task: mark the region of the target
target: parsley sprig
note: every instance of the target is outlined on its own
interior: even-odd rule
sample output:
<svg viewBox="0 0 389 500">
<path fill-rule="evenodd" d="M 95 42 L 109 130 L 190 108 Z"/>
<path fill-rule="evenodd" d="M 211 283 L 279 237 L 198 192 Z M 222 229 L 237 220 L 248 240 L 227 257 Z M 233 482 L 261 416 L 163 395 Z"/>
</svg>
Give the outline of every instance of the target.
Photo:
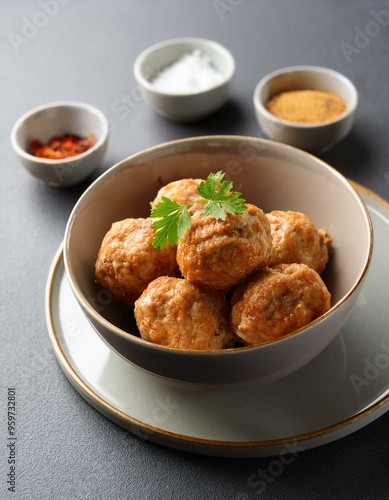
<svg viewBox="0 0 389 500">
<path fill-rule="evenodd" d="M 201 182 L 198 188 L 198 192 L 201 198 L 190 202 L 184 205 L 179 204 L 166 197 L 162 197 L 162 201 L 155 206 L 151 211 L 150 217 L 159 219 L 153 223 L 152 227 L 156 230 L 153 241 L 154 248 L 162 248 L 168 243 L 173 246 L 184 234 L 191 224 L 191 217 L 188 210 L 189 206 L 200 203 L 204 204 L 203 213 L 206 216 L 212 216 L 218 220 L 225 220 L 228 214 L 239 214 L 246 211 L 245 199 L 243 199 L 241 193 L 232 191 L 233 182 L 224 180 L 224 173 L 220 171 L 209 174 L 205 181 Z"/>
</svg>

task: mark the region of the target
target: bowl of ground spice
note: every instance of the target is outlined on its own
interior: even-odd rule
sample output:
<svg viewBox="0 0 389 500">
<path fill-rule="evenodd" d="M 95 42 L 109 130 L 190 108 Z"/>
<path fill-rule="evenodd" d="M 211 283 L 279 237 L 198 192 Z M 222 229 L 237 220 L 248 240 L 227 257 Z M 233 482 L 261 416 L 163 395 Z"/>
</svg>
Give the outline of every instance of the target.
<svg viewBox="0 0 389 500">
<path fill-rule="evenodd" d="M 270 139 L 285 143 L 312 152 L 322 152 L 328 149 L 346 137 L 353 125 L 358 101 L 357 90 L 351 81 L 343 75 L 331 69 L 313 66 L 296 66 L 278 70 L 261 79 L 254 91 L 254 108 L 259 125 L 264 134 Z"/>
<path fill-rule="evenodd" d="M 202 119 L 221 108 L 228 101 L 230 83 L 235 72 L 235 62 L 231 53 L 221 45 L 214 41 L 198 38 L 178 38 L 164 41 L 156 44 L 143 51 L 136 59 L 134 65 L 134 75 L 146 101 L 156 113 L 171 121 L 178 122 L 190 122 Z"/>
<path fill-rule="evenodd" d="M 95 107 L 85 103 L 70 101 L 59 101 L 37 107 L 27 112 L 16 121 L 11 133 L 11 143 L 20 161 L 27 171 L 36 178 L 53 187 L 65 187 L 74 185 L 84 180 L 94 172 L 100 165 L 106 150 L 108 137 L 108 123 L 103 113 Z"/>
</svg>

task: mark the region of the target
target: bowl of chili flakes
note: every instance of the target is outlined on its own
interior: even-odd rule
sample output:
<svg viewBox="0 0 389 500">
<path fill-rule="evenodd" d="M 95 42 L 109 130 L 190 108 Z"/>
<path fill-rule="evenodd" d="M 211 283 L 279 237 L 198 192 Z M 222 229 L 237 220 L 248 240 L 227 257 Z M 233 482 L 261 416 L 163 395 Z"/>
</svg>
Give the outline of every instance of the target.
<svg viewBox="0 0 389 500">
<path fill-rule="evenodd" d="M 60 101 L 43 105 L 35 108 L 22 115 L 16 122 L 11 133 L 11 143 L 19 159 L 28 172 L 40 180 L 53 187 L 64 187 L 74 185 L 84 180 L 94 172 L 100 165 L 106 150 L 108 138 L 108 121 L 102 112 L 89 104 L 71 101 Z"/>
</svg>

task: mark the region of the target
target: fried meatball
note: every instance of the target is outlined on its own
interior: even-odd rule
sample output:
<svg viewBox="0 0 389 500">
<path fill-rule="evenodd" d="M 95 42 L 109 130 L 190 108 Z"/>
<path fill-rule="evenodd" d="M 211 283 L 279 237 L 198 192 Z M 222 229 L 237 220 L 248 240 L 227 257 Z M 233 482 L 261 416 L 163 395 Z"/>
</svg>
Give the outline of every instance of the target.
<svg viewBox="0 0 389 500">
<path fill-rule="evenodd" d="M 266 267 L 254 273 L 235 289 L 231 301 L 231 323 L 233 332 L 249 346 L 254 346 L 277 340 L 290 333 L 306 325 L 330 309 L 330 294 L 318 273 L 304 264 L 292 264 L 280 264 L 272 268 Z"/>
<path fill-rule="evenodd" d="M 180 180 L 174 181 L 160 188 L 154 200 L 150 204 L 152 208 L 162 201 L 162 197 L 165 197 L 182 205 L 184 205 L 192 201 L 198 200 L 200 196 L 198 192 L 198 188 L 203 179 L 184 178 Z M 197 209 L 203 208 L 203 204 L 195 205 L 190 206 L 188 209 L 191 214 Z"/>
<path fill-rule="evenodd" d="M 224 295 L 217 292 L 207 292 L 181 278 L 161 277 L 150 283 L 146 289 L 135 303 L 134 314 L 142 338 L 160 345 L 189 350 L 214 350 L 224 348 L 232 336 L 228 324 L 228 307 Z"/>
<path fill-rule="evenodd" d="M 152 242 L 155 232 L 151 227 L 154 221 L 149 218 L 128 218 L 114 223 L 103 239 L 95 266 L 95 274 L 97 283 L 102 287 L 110 290 L 116 300 L 132 305 L 151 281 L 162 275 L 174 276 L 178 269 L 176 261 L 176 248 L 169 245 L 162 249 L 153 247 Z"/>
<path fill-rule="evenodd" d="M 179 241 L 177 248 L 177 261 L 182 274 L 189 282 L 211 289 L 227 290 L 243 279 L 257 268 L 267 264 L 271 251 L 272 241 L 269 221 L 261 209 L 251 204 L 247 204 L 247 210 L 241 214 L 228 214 L 225 221 L 217 220 L 212 216 L 206 216 L 201 212 L 194 213 L 190 227 Z"/>
<path fill-rule="evenodd" d="M 328 234 L 322 229 L 318 230 L 308 216 L 300 212 L 275 210 L 266 214 L 270 222 L 273 244 L 271 257 L 268 266 L 274 266 L 281 263 L 301 263 L 305 264 L 321 274 L 326 266 L 329 258 L 329 248 L 332 242 Z"/>
</svg>

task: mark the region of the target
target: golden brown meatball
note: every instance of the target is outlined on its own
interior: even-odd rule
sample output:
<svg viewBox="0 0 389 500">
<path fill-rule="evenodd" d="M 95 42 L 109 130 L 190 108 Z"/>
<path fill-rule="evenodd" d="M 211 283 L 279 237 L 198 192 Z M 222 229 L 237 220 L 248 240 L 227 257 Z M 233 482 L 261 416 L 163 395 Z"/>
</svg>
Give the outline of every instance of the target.
<svg viewBox="0 0 389 500">
<path fill-rule="evenodd" d="M 224 348 L 232 336 L 228 324 L 228 307 L 224 296 L 217 292 L 207 292 L 191 284 L 184 279 L 168 277 L 160 277 L 150 283 L 135 304 L 134 314 L 142 338 L 157 344 L 185 350 L 214 350 Z"/>
<path fill-rule="evenodd" d="M 154 200 L 150 204 L 152 208 L 162 201 L 162 196 L 163 196 L 182 205 L 184 205 L 192 201 L 200 199 L 200 196 L 198 192 L 198 188 L 203 179 L 184 178 L 170 183 L 160 188 Z M 197 209 L 203 209 L 203 204 L 198 205 L 191 205 L 188 212 L 193 213 Z"/>
<path fill-rule="evenodd" d="M 155 232 L 151 227 L 154 221 L 149 218 L 145 219 L 141 218 L 136 219 L 128 218 L 114 223 L 103 239 L 95 266 L 95 274 L 97 283 L 102 287 L 110 290 L 116 300 L 132 305 L 151 281 L 157 277 L 164 275 L 169 276 L 174 276 L 178 267 L 176 261 L 176 248 L 169 245 L 162 249 L 153 247 L 152 242 Z"/>
<path fill-rule="evenodd" d="M 318 230 L 308 216 L 300 212 L 275 210 L 266 214 L 270 222 L 273 244 L 272 254 L 268 266 L 274 266 L 281 263 L 303 263 L 315 270 L 321 275 L 328 261 L 329 255 L 328 249 L 332 242 L 330 238 L 322 228 Z"/>
<path fill-rule="evenodd" d="M 190 282 L 208 288 L 223 290 L 227 290 L 236 284 L 257 268 L 266 264 L 270 255 L 272 242 L 269 221 L 261 209 L 253 205 L 247 204 L 247 211 L 241 214 L 228 214 L 225 221 L 217 220 L 211 216 L 204 216 L 202 212 L 195 213 L 190 227 L 179 241 L 177 248 L 177 259 L 182 275 Z"/>
<path fill-rule="evenodd" d="M 233 332 L 244 341 L 246 345 L 254 346 L 278 339 L 306 325 L 330 309 L 330 294 L 318 273 L 304 264 L 280 264 L 272 268 L 266 267 L 254 273 L 234 290 L 231 303 L 231 321 Z"/>
</svg>

